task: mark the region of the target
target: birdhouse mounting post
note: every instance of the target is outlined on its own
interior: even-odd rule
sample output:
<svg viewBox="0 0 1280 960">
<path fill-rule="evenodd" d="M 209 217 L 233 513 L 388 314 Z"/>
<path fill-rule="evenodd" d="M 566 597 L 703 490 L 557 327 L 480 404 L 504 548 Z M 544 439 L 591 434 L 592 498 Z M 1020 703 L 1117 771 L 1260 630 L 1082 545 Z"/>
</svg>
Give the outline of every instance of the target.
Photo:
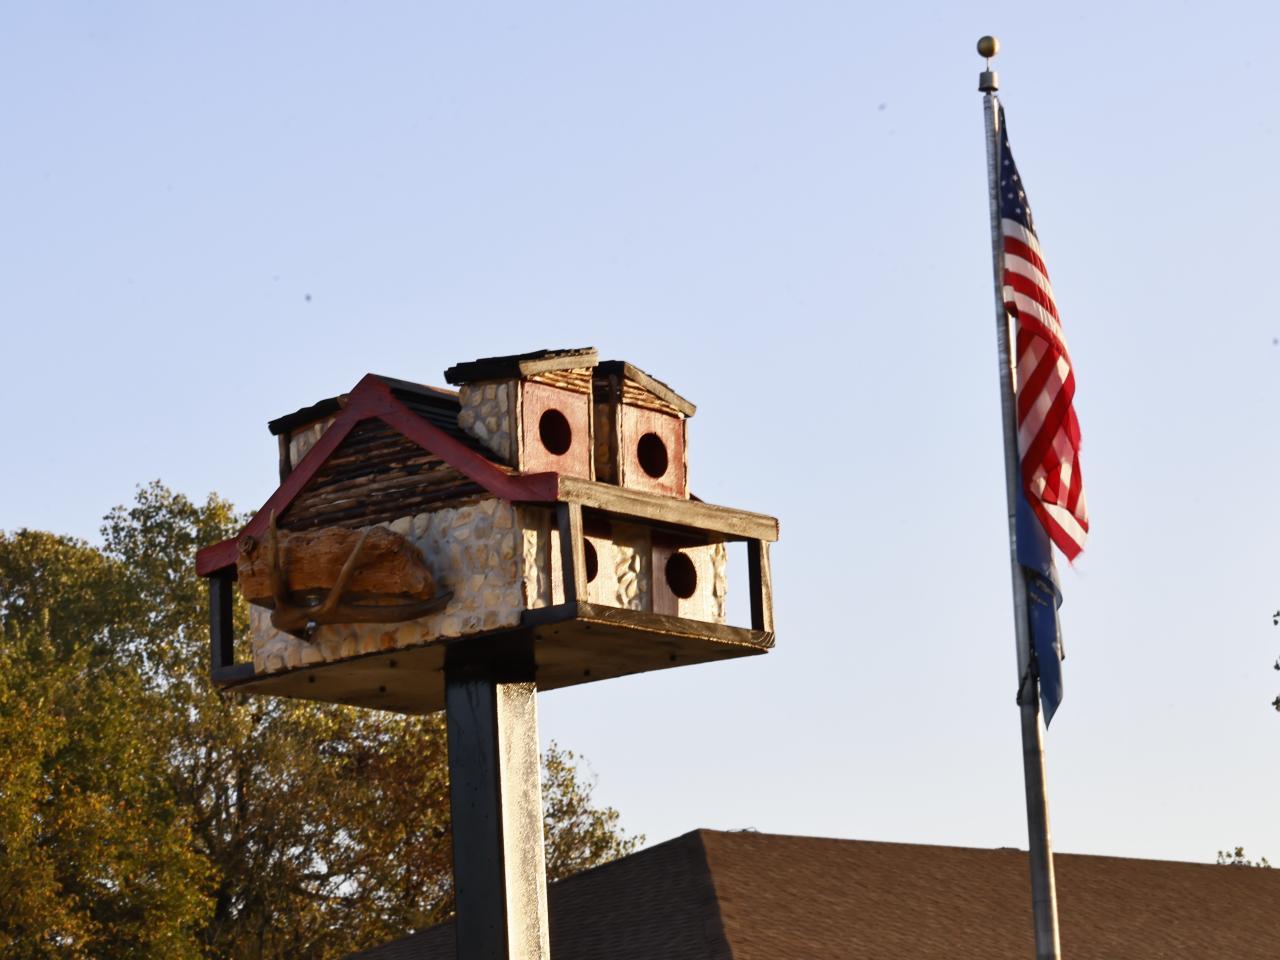
<svg viewBox="0 0 1280 960">
<path fill-rule="evenodd" d="M 462 960 L 549 960 L 549 950 L 534 662 L 531 639 L 497 652 L 446 665 L 445 686 L 455 887 L 457 955 Z"/>
</svg>

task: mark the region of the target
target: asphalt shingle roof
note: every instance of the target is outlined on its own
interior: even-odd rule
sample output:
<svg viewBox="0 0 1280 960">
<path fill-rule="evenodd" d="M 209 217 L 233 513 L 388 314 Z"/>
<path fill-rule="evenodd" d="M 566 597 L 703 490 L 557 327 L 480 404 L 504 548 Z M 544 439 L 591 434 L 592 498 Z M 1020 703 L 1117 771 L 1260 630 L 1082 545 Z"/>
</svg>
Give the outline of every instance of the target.
<svg viewBox="0 0 1280 960">
<path fill-rule="evenodd" d="M 1034 954 L 1026 853 L 1022 852 L 698 830 L 552 885 L 549 894 L 552 956 L 557 960 L 760 960 L 899 960 L 1021 960 Z M 1188 863 L 1060 854 L 1055 856 L 1064 955 L 1075 960 L 1194 958 L 1274 958 L 1280 948 L 1280 871 Z M 454 960 L 453 926 L 447 924 L 356 955 L 363 960 Z"/>
</svg>

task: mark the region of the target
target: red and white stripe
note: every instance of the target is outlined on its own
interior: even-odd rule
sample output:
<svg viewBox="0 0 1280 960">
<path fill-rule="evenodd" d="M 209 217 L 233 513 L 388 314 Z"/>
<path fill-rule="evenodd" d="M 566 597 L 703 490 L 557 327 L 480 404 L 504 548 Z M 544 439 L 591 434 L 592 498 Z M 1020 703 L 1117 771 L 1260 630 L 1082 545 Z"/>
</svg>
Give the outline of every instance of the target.
<svg viewBox="0 0 1280 960">
<path fill-rule="evenodd" d="M 1073 406 L 1075 380 L 1049 278 L 1036 235 L 1016 221 L 1006 218 L 1002 220 L 1004 259 L 1004 301 L 1017 323 L 1016 348 L 1018 438 L 1023 484 L 1029 503 L 1050 537 L 1070 561 L 1083 549 L 1089 525 L 1079 461 L 1080 430 Z"/>
</svg>

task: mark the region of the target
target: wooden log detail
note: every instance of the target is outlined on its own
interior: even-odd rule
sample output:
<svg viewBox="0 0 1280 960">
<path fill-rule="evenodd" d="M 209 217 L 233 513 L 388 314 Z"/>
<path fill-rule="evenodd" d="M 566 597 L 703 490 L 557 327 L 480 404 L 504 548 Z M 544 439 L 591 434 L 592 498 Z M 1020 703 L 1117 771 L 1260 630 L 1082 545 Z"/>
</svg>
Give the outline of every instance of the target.
<svg viewBox="0 0 1280 960">
<path fill-rule="evenodd" d="M 345 527 L 328 527 L 318 530 L 298 532 L 282 531 L 275 532 L 278 561 L 274 560 L 270 536 L 260 543 L 248 536 L 242 541 L 237 570 L 241 593 L 252 603 L 272 608 L 275 604 L 272 576 L 272 562 L 278 562 L 280 585 L 287 595 L 321 595 L 333 589 L 343 568 L 361 541 L 362 532 Z M 405 538 L 385 527 L 374 526 L 365 531 L 356 562 L 343 591 L 343 598 L 354 601 L 382 598 L 429 600 L 435 595 L 435 583 L 420 551 Z"/>
<path fill-rule="evenodd" d="M 353 428 L 278 518 L 279 529 L 298 532 L 335 526 L 360 527 L 426 511 L 481 492 L 482 488 L 448 463 L 381 421 L 362 422 Z"/>
</svg>

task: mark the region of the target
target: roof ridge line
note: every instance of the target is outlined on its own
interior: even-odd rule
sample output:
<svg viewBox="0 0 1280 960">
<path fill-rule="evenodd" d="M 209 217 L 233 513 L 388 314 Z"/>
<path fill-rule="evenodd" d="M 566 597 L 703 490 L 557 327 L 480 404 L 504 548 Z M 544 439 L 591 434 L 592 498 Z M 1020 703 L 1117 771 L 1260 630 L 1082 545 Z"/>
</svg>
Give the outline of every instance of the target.
<svg viewBox="0 0 1280 960">
<path fill-rule="evenodd" d="M 708 849 L 704 835 L 711 832 L 704 827 L 693 831 L 700 854 L 702 874 L 697 881 L 705 884 L 711 907 L 706 923 L 705 934 L 709 960 L 733 960 L 734 952 L 728 937 L 728 933 L 722 909 L 720 896 L 715 881 L 714 873 L 711 867 Z"/>
</svg>

